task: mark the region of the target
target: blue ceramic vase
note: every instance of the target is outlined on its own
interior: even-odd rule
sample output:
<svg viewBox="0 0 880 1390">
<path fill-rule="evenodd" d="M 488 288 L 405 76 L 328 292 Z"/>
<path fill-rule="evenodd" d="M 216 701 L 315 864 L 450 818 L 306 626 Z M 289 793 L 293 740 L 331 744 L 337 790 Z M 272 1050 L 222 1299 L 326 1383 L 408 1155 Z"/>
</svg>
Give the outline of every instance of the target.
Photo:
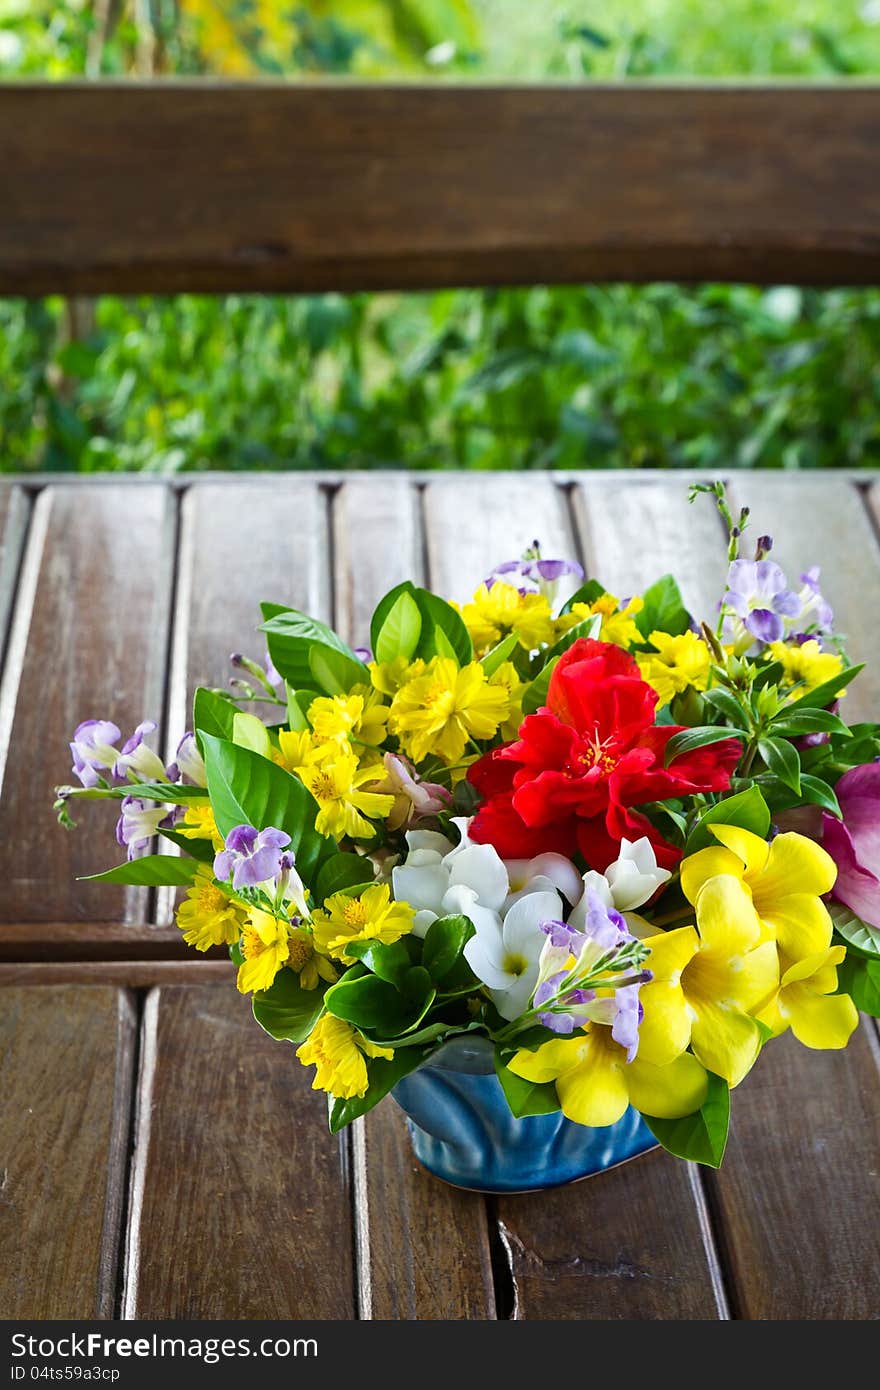
<svg viewBox="0 0 880 1390">
<path fill-rule="evenodd" d="M 656 1146 L 656 1141 L 636 1111 L 630 1109 L 615 1125 L 592 1129 L 574 1123 L 558 1113 L 516 1119 L 511 1113 L 494 1069 L 492 1044 L 485 1038 L 460 1037 L 441 1047 L 428 1063 L 399 1081 L 392 1094 L 407 1116 L 412 1145 L 417 1159 L 431 1174 L 455 1186 L 489 1193 L 534 1191 L 573 1182 L 619 1164 Z"/>
</svg>

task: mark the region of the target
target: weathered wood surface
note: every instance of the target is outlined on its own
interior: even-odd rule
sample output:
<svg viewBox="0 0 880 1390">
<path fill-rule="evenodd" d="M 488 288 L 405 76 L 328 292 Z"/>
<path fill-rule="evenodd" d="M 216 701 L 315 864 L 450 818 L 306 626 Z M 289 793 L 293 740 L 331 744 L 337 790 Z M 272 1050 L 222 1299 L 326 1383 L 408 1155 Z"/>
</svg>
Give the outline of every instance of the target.
<svg viewBox="0 0 880 1390">
<path fill-rule="evenodd" d="M 0 224 L 0 294 L 430 288 L 443 285 L 675 279 L 876 284 L 880 276 L 880 198 L 874 158 L 880 134 L 880 89 L 874 84 L 721 85 L 395 86 L 343 84 L 199 83 L 9 85 L 0 91 L 0 165 L 4 170 L 4 204 Z"/>
<path fill-rule="evenodd" d="M 3 992 L 0 1001 L 0 1055 L 3 1072 L 3 1094 L 0 1110 L 0 1284 L 4 1317 L 12 1319 L 81 1319 L 113 1316 L 120 1241 L 136 1014 L 132 998 L 117 989 L 67 985 L 49 989 L 18 988 Z"/>
<path fill-rule="evenodd" d="M 547 553 L 577 556 L 622 596 L 670 569 L 687 570 L 686 597 L 696 610 L 711 614 L 726 572 L 722 530 L 707 498 L 689 508 L 681 478 L 535 475 L 446 477 L 369 474 L 328 480 L 307 476 L 165 484 L 54 483 L 30 496 L 0 486 L 0 563 L 10 619 L 0 710 L 5 775 L 0 811 L 4 883 L 0 912 L 0 1038 L 7 1086 L 0 1123 L 0 1239 L 16 1256 L 0 1265 L 0 1294 L 11 1316 L 286 1316 L 402 1318 L 865 1318 L 877 1315 L 877 1036 L 867 1027 L 845 1054 L 810 1054 L 789 1040 L 772 1047 L 735 1097 L 731 1145 L 721 1173 L 708 1175 L 656 1153 L 561 1193 L 492 1200 L 438 1186 L 413 1163 L 401 1114 L 389 1099 L 341 1140 L 328 1136 L 324 1102 L 285 1045 L 274 1044 L 251 1022 L 228 961 L 184 954 L 173 926 L 154 926 L 156 902 L 73 879 L 113 861 L 112 814 L 99 811 L 71 837 L 52 823 L 51 786 L 67 777 L 66 737 L 83 714 L 105 713 L 127 729 L 148 713 L 161 719 L 168 752 L 184 729 L 193 685 L 226 682 L 233 646 L 261 657 L 257 601 L 288 600 L 335 621 L 353 642 L 366 642 L 375 597 L 406 575 L 463 599 L 492 566 L 540 537 Z M 752 503 L 754 533 L 773 532 L 776 555 L 793 575 L 818 562 L 855 656 L 874 658 L 873 619 L 880 596 L 877 494 L 840 477 L 735 476 L 733 494 Z M 852 714 L 871 715 L 880 701 L 876 671 L 851 693 Z M 136 1069 L 134 1039 L 142 1012 L 142 1043 Z"/>
</svg>

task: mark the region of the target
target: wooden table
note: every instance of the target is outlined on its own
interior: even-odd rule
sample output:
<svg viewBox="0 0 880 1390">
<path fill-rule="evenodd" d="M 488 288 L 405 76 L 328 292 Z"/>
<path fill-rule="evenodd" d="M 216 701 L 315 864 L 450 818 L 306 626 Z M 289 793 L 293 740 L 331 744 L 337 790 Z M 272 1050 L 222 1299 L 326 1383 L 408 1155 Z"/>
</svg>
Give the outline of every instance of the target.
<svg viewBox="0 0 880 1390">
<path fill-rule="evenodd" d="M 789 1038 L 773 1046 L 736 1095 L 729 1154 L 717 1175 L 655 1153 L 568 1190 L 492 1201 L 444 1187 L 415 1168 L 400 1113 L 390 1100 L 338 1139 L 328 1134 L 324 1098 L 310 1089 L 311 1074 L 254 1026 L 225 961 L 196 958 L 182 951 L 165 896 L 74 881 L 116 861 L 112 813 L 84 807 L 78 832 L 68 835 L 53 822 L 52 785 L 69 777 L 66 741 L 79 719 L 101 715 L 128 729 L 147 715 L 161 719 L 166 750 L 177 744 L 194 684 L 225 682 L 232 648 L 263 654 L 254 629 L 259 598 L 294 602 L 363 641 L 376 597 L 406 575 L 461 598 L 496 563 L 539 536 L 550 554 L 577 554 L 620 595 L 675 566 L 692 607 L 710 613 L 726 568 L 720 527 L 708 501 L 689 509 L 683 476 L 391 474 L 206 476 L 168 484 L 146 478 L 34 479 L 0 488 L 0 637 L 6 640 L 0 719 L 2 903 L 0 913 L 3 1084 L 0 1111 L 0 1289 L 4 1317 L 459 1318 L 869 1318 L 878 1315 L 878 1051 L 874 1024 L 864 1023 L 845 1054 L 810 1054 Z M 879 490 L 870 477 L 738 475 L 732 493 L 753 505 L 754 529 L 776 535 L 775 557 L 796 572 L 818 561 L 855 657 L 873 660 L 846 702 L 849 718 L 878 713 L 880 669 L 873 637 L 880 608 Z"/>
</svg>

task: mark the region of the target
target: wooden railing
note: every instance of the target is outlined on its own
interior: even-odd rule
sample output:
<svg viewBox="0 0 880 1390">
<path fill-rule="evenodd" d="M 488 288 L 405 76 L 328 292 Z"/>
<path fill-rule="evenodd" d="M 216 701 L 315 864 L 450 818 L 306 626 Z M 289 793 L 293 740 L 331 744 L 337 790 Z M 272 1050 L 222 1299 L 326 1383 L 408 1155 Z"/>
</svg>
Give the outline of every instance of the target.
<svg viewBox="0 0 880 1390">
<path fill-rule="evenodd" d="M 880 283 L 880 86 L 862 84 L 765 86 L 404 86 L 191 83 L 27 85 L 0 87 L 0 294 L 209 291 L 310 291 L 621 280 L 729 280 L 831 284 Z"/>
</svg>

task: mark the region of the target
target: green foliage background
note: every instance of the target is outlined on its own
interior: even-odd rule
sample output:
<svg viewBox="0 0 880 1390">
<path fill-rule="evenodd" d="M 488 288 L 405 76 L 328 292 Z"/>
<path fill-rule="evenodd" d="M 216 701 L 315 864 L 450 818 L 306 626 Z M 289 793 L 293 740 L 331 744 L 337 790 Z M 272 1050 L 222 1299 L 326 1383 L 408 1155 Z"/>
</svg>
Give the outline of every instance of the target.
<svg viewBox="0 0 880 1390">
<path fill-rule="evenodd" d="M 7 471 L 129 469 L 436 467 L 484 468 L 877 466 L 880 461 L 880 292 L 622 285 L 405 295 L 102 299 L 93 304 L 0 300 L 0 469 Z M 271 0 L 154 0 L 146 6 L 66 0 L 0 0 L 0 78 L 198 74 L 414 76 L 433 81 L 493 78 L 594 80 L 649 76 L 793 76 L 844 79 L 880 73 L 880 0 L 588 0 L 556 6 L 525 0 L 316 0 L 287 8 Z"/>
</svg>

